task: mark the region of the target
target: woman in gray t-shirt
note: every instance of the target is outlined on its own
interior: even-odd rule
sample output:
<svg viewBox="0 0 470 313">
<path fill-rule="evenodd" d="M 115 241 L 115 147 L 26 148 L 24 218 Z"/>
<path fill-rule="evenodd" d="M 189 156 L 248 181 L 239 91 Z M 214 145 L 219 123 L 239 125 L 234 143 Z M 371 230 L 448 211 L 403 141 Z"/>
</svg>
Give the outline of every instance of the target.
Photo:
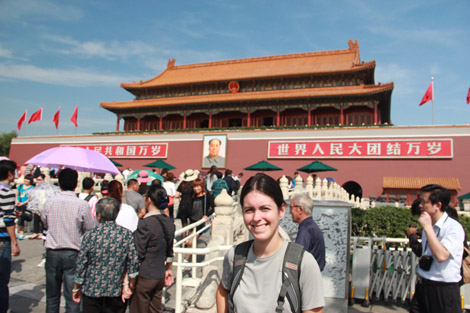
<svg viewBox="0 0 470 313">
<path fill-rule="evenodd" d="M 264 174 L 258 174 L 249 179 L 243 187 L 240 198 L 243 209 L 244 223 L 254 239 L 247 256 L 242 277 L 233 296 L 234 311 L 238 313 L 251 312 L 271 313 L 276 311 L 277 301 L 282 283 L 283 258 L 288 244 L 279 234 L 278 229 L 280 220 L 284 216 L 286 208 L 281 189 L 274 179 Z M 323 312 L 324 303 L 321 274 L 317 263 L 311 254 L 304 252 L 302 260 L 299 281 L 301 305 L 301 312 Z M 234 247 L 224 256 L 222 279 L 217 292 L 217 307 L 218 313 L 229 312 L 228 300 L 232 286 Z M 282 312 L 289 313 L 291 309 L 289 303 L 285 301 Z"/>
</svg>

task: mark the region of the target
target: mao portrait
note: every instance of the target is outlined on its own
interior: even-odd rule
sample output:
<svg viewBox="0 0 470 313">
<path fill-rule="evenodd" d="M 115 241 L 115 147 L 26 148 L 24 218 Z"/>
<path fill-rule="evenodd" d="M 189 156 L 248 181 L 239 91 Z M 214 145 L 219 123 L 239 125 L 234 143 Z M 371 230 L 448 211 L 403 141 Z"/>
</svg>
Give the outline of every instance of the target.
<svg viewBox="0 0 470 313">
<path fill-rule="evenodd" d="M 220 168 L 225 168 L 226 166 L 227 137 L 226 135 L 205 135 L 203 142 L 203 155 L 202 168 L 209 168 L 214 165 Z"/>
</svg>

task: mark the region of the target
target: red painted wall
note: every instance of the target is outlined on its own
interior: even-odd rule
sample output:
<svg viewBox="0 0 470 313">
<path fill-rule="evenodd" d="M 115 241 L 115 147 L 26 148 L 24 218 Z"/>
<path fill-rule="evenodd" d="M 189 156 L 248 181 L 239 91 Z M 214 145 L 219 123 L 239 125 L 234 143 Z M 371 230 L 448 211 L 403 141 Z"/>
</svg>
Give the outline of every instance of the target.
<svg viewBox="0 0 470 313">
<path fill-rule="evenodd" d="M 383 192 L 382 183 L 383 177 L 458 177 L 462 188 L 458 195 L 470 192 L 470 168 L 468 158 L 470 154 L 470 127 L 466 127 L 464 135 L 445 135 L 441 138 L 453 138 L 453 159 L 353 159 L 325 159 L 319 160 L 339 170 L 335 172 L 323 172 L 318 174 L 319 178 L 332 177 L 341 185 L 348 181 L 356 181 L 362 188 L 364 197 L 371 195 L 379 196 Z M 278 178 L 285 174 L 292 176 L 296 169 L 308 164 L 315 159 L 267 159 L 268 147 L 268 140 L 279 140 L 279 136 L 275 139 L 269 138 L 270 132 L 228 132 L 227 165 L 236 174 L 243 171 L 245 180 L 254 173 L 242 169 L 261 160 L 266 160 L 282 168 L 283 171 L 268 172 L 273 178 Z M 147 136 L 156 142 L 168 142 L 168 157 L 164 160 L 178 168 L 173 171 L 176 176 L 188 168 L 206 170 L 201 168 L 203 152 L 202 147 L 203 134 L 188 134 L 188 141 L 171 140 L 160 140 L 161 136 L 169 138 L 174 135 L 139 135 L 143 137 Z M 13 140 L 9 157 L 21 164 L 34 155 L 48 148 L 65 144 L 76 144 L 78 139 L 83 143 L 85 139 L 78 137 L 52 137 L 62 142 L 56 143 L 32 143 L 41 140 L 33 138 L 20 138 Z M 120 169 L 127 167 L 134 169 L 144 168 L 142 166 L 155 160 L 153 159 L 120 159 L 114 159 L 125 166 Z M 292 135 L 298 134 L 302 136 L 301 140 L 309 140 L 314 138 L 319 131 L 297 132 L 291 132 L 292 136 L 285 140 L 295 140 Z M 121 140 L 125 142 L 131 142 L 134 137 L 129 135 L 109 136 L 115 140 Z M 361 139 L 368 139 L 368 135 L 373 135 L 374 131 L 363 129 L 358 131 Z M 406 138 L 400 133 L 404 129 L 399 127 L 396 131 L 391 131 L 391 135 L 383 136 L 389 138 L 397 138 L 392 134 L 400 134 L 399 138 Z M 432 133 L 428 137 L 439 136 L 439 129 L 431 128 Z M 345 138 L 340 136 L 336 137 L 328 136 L 332 140 Z M 253 138 L 260 134 L 264 135 L 262 139 Z M 304 179 L 309 175 L 305 173 L 300 173 Z M 238 140 L 235 136 L 241 136 L 246 138 Z M 314 139 L 326 140 L 319 136 Z M 92 135 L 87 137 L 96 140 Z M 44 141 L 52 142 L 45 137 Z M 311 137 L 304 136 L 311 133 Z"/>
</svg>

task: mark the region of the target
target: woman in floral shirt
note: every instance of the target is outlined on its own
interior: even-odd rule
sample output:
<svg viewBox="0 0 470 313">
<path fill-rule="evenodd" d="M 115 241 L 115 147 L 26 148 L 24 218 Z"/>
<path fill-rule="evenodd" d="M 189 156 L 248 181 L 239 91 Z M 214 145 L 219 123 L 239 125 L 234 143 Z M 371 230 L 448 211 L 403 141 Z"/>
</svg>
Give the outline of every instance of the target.
<svg viewBox="0 0 470 313">
<path fill-rule="evenodd" d="M 96 227 L 86 232 L 83 237 L 76 264 L 73 294 L 74 301 L 78 303 L 83 298 L 83 312 L 125 312 L 127 307 L 126 298 L 131 294 L 135 284 L 135 278 L 138 274 L 138 259 L 134 241 L 133 233 L 129 230 L 114 223 L 120 208 L 119 202 L 115 199 L 110 197 L 98 201 L 96 205 L 96 216 L 100 224 Z"/>
</svg>

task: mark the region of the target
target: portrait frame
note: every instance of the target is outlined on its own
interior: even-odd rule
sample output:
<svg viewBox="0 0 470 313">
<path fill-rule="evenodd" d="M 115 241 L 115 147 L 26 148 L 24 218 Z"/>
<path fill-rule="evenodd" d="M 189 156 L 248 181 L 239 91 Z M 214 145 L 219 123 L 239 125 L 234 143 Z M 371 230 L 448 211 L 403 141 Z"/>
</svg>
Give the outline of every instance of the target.
<svg viewBox="0 0 470 313">
<path fill-rule="evenodd" d="M 226 168 L 227 160 L 227 144 L 228 142 L 226 134 L 212 134 L 210 135 L 203 135 L 202 159 L 202 164 L 201 168 L 209 168 L 214 165 L 218 168 Z M 220 149 L 217 154 L 216 158 L 211 157 L 209 151 L 210 143 L 213 139 L 218 140 L 220 144 Z"/>
</svg>

